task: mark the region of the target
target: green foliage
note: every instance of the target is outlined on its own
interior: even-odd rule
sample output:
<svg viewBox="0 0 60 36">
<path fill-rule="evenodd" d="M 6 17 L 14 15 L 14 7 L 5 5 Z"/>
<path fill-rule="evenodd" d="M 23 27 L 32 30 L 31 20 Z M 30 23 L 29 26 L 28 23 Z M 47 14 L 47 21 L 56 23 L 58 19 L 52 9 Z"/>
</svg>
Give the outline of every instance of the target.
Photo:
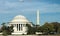
<svg viewBox="0 0 60 36">
<path fill-rule="evenodd" d="M 2 28 L 1 29 L 3 33 L 3 36 L 7 36 L 7 32 L 6 28 L 5 23 L 2 23 Z"/>
<path fill-rule="evenodd" d="M 50 32 L 56 33 L 54 32 L 59 33 L 60 33 L 60 23 L 56 22 L 49 23 L 47 22 L 43 25 L 42 25 L 40 30 L 43 32 L 48 33 L 52 33 Z"/>
<path fill-rule="evenodd" d="M 14 33 L 13 27 L 15 26 L 11 25 L 9 28 L 12 34 L 13 31 Z"/>
<path fill-rule="evenodd" d="M 3 33 L 3 35 L 10 35 L 13 31 L 13 26 L 11 25 L 10 27 L 5 25 L 5 23 L 2 23 L 2 28 L 1 29 Z"/>
<path fill-rule="evenodd" d="M 47 23 L 46 22 L 43 26 L 46 32 L 50 31 L 51 32 L 52 32 L 54 28 L 52 27 L 55 27 L 51 24 Z"/>
<path fill-rule="evenodd" d="M 28 27 L 28 32 L 27 30 L 28 33 L 26 34 L 35 34 L 35 28 L 30 26 L 29 24 L 25 25 Z"/>
<path fill-rule="evenodd" d="M 41 31 L 40 27 L 41 28 L 40 26 L 36 25 L 35 30 L 36 28 L 36 32 L 40 32 Z"/>
<path fill-rule="evenodd" d="M 33 24 L 34 26 L 33 28 L 31 25 L 27 24 L 25 25 L 29 28 L 28 29 L 27 33 L 28 32 L 27 34 L 35 34 L 35 32 L 41 32 L 50 34 L 51 32 L 55 33 L 59 33 L 60 35 L 60 23 L 56 22 L 52 22 L 50 23 L 46 22 L 45 24 L 41 26 L 37 26 Z M 7 35 L 12 33 L 14 30 L 13 29 L 13 25 L 9 26 L 11 27 L 5 25 L 5 23 L 2 23 L 2 27 L 0 31 L 2 32 L 3 32 L 4 35 L 7 36 Z M 1 30 L 2 30 L 3 31 L 1 31 Z"/>
</svg>

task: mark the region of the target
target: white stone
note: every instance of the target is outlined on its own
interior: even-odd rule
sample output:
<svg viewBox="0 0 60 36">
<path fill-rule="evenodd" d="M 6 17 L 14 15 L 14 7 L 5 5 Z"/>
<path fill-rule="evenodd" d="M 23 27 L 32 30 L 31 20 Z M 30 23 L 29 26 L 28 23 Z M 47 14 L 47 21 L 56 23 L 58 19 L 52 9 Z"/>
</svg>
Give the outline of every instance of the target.
<svg viewBox="0 0 60 36">
<path fill-rule="evenodd" d="M 28 27 L 25 25 L 28 24 L 32 26 L 32 23 L 31 25 L 30 21 L 27 20 L 27 18 L 21 15 L 19 15 L 15 17 L 14 16 L 13 21 L 12 19 L 9 23 L 9 26 L 13 25 L 14 26 L 13 30 L 14 28 L 14 32 L 11 34 L 27 34 Z M 20 27 L 20 31 L 19 29 Z M 17 26 L 17 24 L 18 24 L 18 25 Z M 19 27 L 19 25 L 20 25 L 20 26 Z"/>
</svg>

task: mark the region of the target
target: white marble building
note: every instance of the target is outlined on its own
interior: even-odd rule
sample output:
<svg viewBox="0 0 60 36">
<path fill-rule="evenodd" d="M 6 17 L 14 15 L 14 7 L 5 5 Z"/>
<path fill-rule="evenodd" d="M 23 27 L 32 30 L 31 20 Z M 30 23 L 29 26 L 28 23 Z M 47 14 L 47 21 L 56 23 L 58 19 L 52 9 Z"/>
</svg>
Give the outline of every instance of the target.
<svg viewBox="0 0 60 36">
<path fill-rule="evenodd" d="M 21 15 L 18 15 L 16 16 L 10 21 L 8 26 L 14 25 L 12 26 L 14 26 L 13 30 L 14 28 L 14 32 L 11 34 L 27 34 L 28 27 L 25 25 L 27 24 L 31 25 L 33 27 L 32 23 L 25 17 Z M 36 18 L 37 16 L 36 25 L 39 25 L 40 20 L 39 22 L 40 18 L 39 17 L 39 10 L 37 10 L 37 14 Z"/>
<path fill-rule="evenodd" d="M 27 18 L 21 15 L 17 15 L 19 16 L 15 16 L 9 23 L 9 26 L 13 25 L 14 26 L 13 30 L 14 28 L 14 32 L 11 34 L 27 34 L 28 26 L 27 28 L 26 24 L 31 24 L 29 25 L 34 26 L 30 23 L 31 22 L 27 20 Z"/>
</svg>

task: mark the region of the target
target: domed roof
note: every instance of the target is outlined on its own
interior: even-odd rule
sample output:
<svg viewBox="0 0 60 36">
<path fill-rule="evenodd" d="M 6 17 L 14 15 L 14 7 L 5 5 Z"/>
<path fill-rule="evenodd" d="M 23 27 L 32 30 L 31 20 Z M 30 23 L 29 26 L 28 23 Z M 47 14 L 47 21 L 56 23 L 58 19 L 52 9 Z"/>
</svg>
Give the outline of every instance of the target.
<svg viewBox="0 0 60 36">
<path fill-rule="evenodd" d="M 27 18 L 22 15 L 18 15 L 16 16 L 15 16 L 13 20 L 10 22 L 30 22 L 26 19 Z"/>
<path fill-rule="evenodd" d="M 18 16 L 14 17 L 14 19 L 25 19 L 27 18 L 21 15 L 16 15 Z"/>
</svg>

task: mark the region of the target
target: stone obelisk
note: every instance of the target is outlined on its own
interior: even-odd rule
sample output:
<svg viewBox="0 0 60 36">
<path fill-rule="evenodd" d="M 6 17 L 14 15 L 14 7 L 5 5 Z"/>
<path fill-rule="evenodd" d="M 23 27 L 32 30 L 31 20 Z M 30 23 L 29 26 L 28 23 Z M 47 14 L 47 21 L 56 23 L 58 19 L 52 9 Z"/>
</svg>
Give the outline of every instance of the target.
<svg viewBox="0 0 60 36">
<path fill-rule="evenodd" d="M 40 21 L 39 10 L 37 10 L 37 21 L 36 25 L 40 25 L 40 24 L 39 21 L 40 23 L 39 19 Z"/>
</svg>

